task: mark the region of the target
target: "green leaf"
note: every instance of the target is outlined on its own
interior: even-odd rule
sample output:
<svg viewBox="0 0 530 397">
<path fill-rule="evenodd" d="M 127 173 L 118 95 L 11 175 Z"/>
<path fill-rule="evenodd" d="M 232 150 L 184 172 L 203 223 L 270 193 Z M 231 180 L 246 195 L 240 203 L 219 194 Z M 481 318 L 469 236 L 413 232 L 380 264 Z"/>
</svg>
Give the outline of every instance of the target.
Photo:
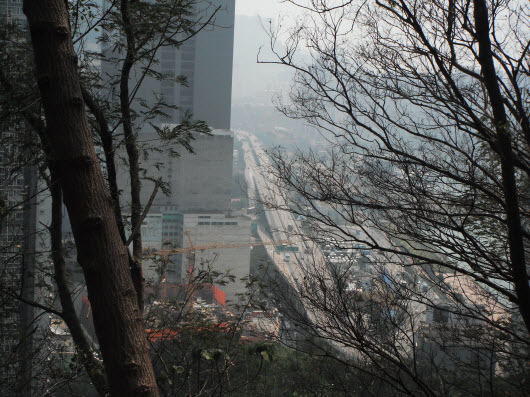
<svg viewBox="0 0 530 397">
<path fill-rule="evenodd" d="M 270 358 L 268 352 L 265 350 L 264 350 L 260 352 L 261 355 L 265 361 L 270 362 Z"/>
</svg>

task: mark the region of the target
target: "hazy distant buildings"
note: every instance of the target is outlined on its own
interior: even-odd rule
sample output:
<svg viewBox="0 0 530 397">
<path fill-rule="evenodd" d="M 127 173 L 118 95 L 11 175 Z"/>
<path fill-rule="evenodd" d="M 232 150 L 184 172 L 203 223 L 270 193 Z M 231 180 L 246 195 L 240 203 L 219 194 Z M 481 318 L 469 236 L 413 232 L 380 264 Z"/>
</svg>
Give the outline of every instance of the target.
<svg viewBox="0 0 530 397">
<path fill-rule="evenodd" d="M 235 0 L 212 0 L 207 2 L 200 2 L 195 7 L 196 19 L 205 22 L 215 13 L 210 25 L 203 28 L 198 23 L 194 29 L 203 29 L 195 35 L 188 33 L 175 36 L 176 40 L 185 40 L 179 48 L 166 46 L 157 50 L 152 68 L 166 77 L 162 79 L 144 75 L 143 67 L 137 65 L 131 72 L 130 86 L 132 90 L 138 81 L 142 82 L 132 106 L 138 111 L 145 110 L 145 106 L 154 105 L 160 97 L 168 105 L 177 106 L 180 110 L 166 109 L 167 116 L 160 115 L 156 120 L 150 120 L 156 124 L 179 123 L 186 112 L 191 112 L 194 119 L 203 121 L 215 129 L 230 129 L 232 81 L 233 52 L 235 9 Z M 125 56 L 114 51 L 112 43 L 102 44 L 102 49 L 108 61 L 101 62 L 102 77 L 107 86 L 112 86 L 111 81 L 118 82 L 119 76 L 116 65 Z M 187 84 L 179 84 L 175 81 L 177 76 L 184 76 Z"/>
<path fill-rule="evenodd" d="M 188 84 L 179 86 L 165 81 L 157 81 L 164 99 L 180 107 L 180 112 L 171 118 L 160 119 L 164 123 L 178 123 L 186 112 L 190 111 L 195 119 L 204 121 L 214 129 L 213 136 L 197 136 L 191 143 L 194 153 L 192 154 L 181 148 L 173 148 L 179 153 L 178 157 L 168 156 L 166 152 L 159 155 L 153 153 L 148 166 L 153 174 L 159 176 L 168 183 L 171 191 L 169 195 L 159 194 L 154 203 L 153 209 L 161 212 L 172 210 L 183 212 L 224 212 L 229 210 L 231 201 L 233 150 L 233 137 L 225 131 L 230 128 L 232 82 L 235 0 L 214 0 L 205 15 L 210 14 L 215 7 L 220 6 L 214 18 L 214 25 L 205 28 L 195 36 L 184 42 L 180 49 L 172 48 L 162 48 L 160 65 L 163 73 L 175 72 L 186 77 Z M 151 191 L 149 182 L 144 183 L 142 202 L 146 204 Z"/>
<path fill-rule="evenodd" d="M 156 67 L 164 76 L 179 75 L 186 77 L 186 84 L 179 85 L 172 79 L 145 78 L 132 107 L 139 110 L 141 106 L 153 104 L 160 98 L 169 105 L 178 107 L 178 110 L 169 110 L 150 122 L 155 126 L 147 125 L 138 129 L 138 145 L 146 149 L 140 165 L 143 173 L 141 201 L 144 206 L 148 203 L 157 180 L 161 179 L 165 185 L 158 192 L 142 225 L 143 244 L 145 248 L 185 248 L 189 246 L 186 230 L 195 246 L 221 242 L 247 244 L 250 240 L 250 219 L 230 217 L 233 177 L 234 137 L 230 131 L 235 7 L 235 0 L 214 0 L 196 5 L 197 19 L 204 21 L 219 7 L 211 23 L 194 36 L 183 42 L 179 48 L 165 47 L 158 49 Z M 196 251 L 196 263 L 207 261 L 218 271 L 231 270 L 231 274 L 238 278 L 249 275 L 250 246 L 217 250 Z M 193 154 L 177 143 L 161 143 L 156 127 L 176 127 L 190 112 L 193 120 L 202 120 L 213 129 L 211 135 L 195 134 L 190 142 Z M 167 264 L 167 273 L 160 278 L 159 265 L 150 259 L 144 259 L 144 271 L 147 277 L 157 283 L 165 277 L 168 283 L 182 283 L 187 281 L 188 253 L 171 255 Z M 119 168 L 119 186 L 123 190 L 122 203 L 126 205 L 130 202 L 130 186 L 127 166 Z M 232 283 L 222 287 L 227 299 L 234 300 L 237 293 L 245 291 L 242 283 Z M 102 79 L 116 79 L 115 65 L 110 62 L 102 62 Z M 134 86 L 141 77 L 141 68 L 137 67 L 132 72 L 130 86 Z M 107 55 L 120 56 L 112 53 L 109 46 L 102 49 Z"/>
<path fill-rule="evenodd" d="M 148 213 L 141 225 L 142 243 L 144 248 L 156 252 L 163 249 L 167 250 L 172 249 L 182 248 L 184 215 L 175 211 L 169 211 L 161 213 Z M 160 279 L 166 277 L 172 283 L 180 282 L 180 278 L 182 266 L 182 254 L 169 255 L 167 263 L 167 270 L 166 274 L 160 273 L 161 269 L 154 256 L 146 256 L 143 261 L 144 269 L 144 275 L 148 283 L 159 282 Z"/>
<path fill-rule="evenodd" d="M 245 216 L 230 217 L 223 214 L 186 214 L 184 218 L 184 228 L 188 233 L 194 246 L 211 246 L 211 248 L 195 251 L 195 266 L 208 265 L 218 272 L 229 274 L 234 277 L 234 281 L 218 287 L 226 294 L 226 299 L 235 304 L 238 299 L 237 294 L 246 292 L 245 282 L 240 280 L 249 275 L 251 230 L 251 219 Z M 184 238 L 182 247 L 186 248 L 190 246 L 188 239 Z"/>
<path fill-rule="evenodd" d="M 159 92 L 167 103 L 179 107 L 179 112 L 170 111 L 170 117 L 159 117 L 159 123 L 178 123 L 186 112 L 191 112 L 194 119 L 205 121 L 210 126 L 217 129 L 230 129 L 233 54 L 235 7 L 235 0 L 214 0 L 203 4 L 210 7 L 201 10 L 197 5 L 198 15 L 203 15 L 203 21 L 213 13 L 216 8 L 220 6 L 214 18 L 214 26 L 207 26 L 201 32 L 185 41 L 179 49 L 172 47 L 166 47 L 159 50 L 160 71 L 164 74 L 171 74 L 180 75 L 186 77 L 186 84 L 179 85 L 169 79 L 159 81 L 151 79 L 143 86 L 140 96 L 154 92 Z"/>
<path fill-rule="evenodd" d="M 159 115 L 149 123 L 157 126 L 178 125 L 187 113 L 191 113 L 193 119 L 203 121 L 215 130 L 212 136 L 197 135 L 190 143 L 195 154 L 190 154 L 178 143 L 173 144 L 161 141 L 154 127 L 148 124 L 139 127 L 138 142 L 145 151 L 140 166 L 145 172 L 142 187 L 142 204 L 146 205 L 153 190 L 154 182 L 160 177 L 171 194 L 158 193 L 153 204 L 152 211 L 160 213 L 167 211 L 191 212 L 228 211 L 230 207 L 232 176 L 233 138 L 227 131 L 230 127 L 235 4 L 235 0 L 215 0 L 195 5 L 196 19 L 205 22 L 215 13 L 211 23 L 177 47 L 161 47 L 156 54 L 157 61 L 152 66 L 168 78 L 158 79 L 143 75 L 142 66 L 134 67 L 131 73 L 130 88 L 135 87 L 138 81 L 143 81 L 132 105 L 137 111 L 156 103 L 160 98 L 169 105 L 178 107 L 178 111 L 166 108 L 167 116 Z M 109 87 L 118 79 L 117 60 L 125 56 L 114 51 L 110 42 L 101 48 L 109 60 L 102 63 L 102 77 Z M 121 167 L 119 181 L 124 193 L 124 204 L 128 200 L 129 187 L 127 167 Z M 186 84 L 177 84 L 174 77 L 186 76 Z M 176 36 L 176 40 L 183 40 L 185 36 Z M 169 152 L 178 153 L 178 158 Z M 196 29 L 202 28 L 197 24 Z"/>
<path fill-rule="evenodd" d="M 151 248 L 157 249 L 161 249 L 162 243 L 162 214 L 152 213 L 148 213 L 142 223 L 141 227 L 142 243 L 143 247 L 148 249 Z M 127 231 L 130 233 L 130 230 Z"/>
<path fill-rule="evenodd" d="M 251 219 L 245 216 L 229 216 L 223 213 L 216 213 L 182 214 L 178 212 L 165 212 L 158 214 L 148 214 L 142 225 L 142 235 L 144 247 L 155 250 L 184 249 L 185 251 L 170 255 L 167 259 L 165 273 L 162 269 L 162 257 L 153 255 L 145 257 L 143 263 L 145 276 L 148 282 L 154 285 L 164 279 L 171 284 L 185 283 L 188 278 L 188 272 L 194 264 L 196 270 L 208 267 L 226 276 L 233 276 L 234 280 L 217 287 L 226 295 L 226 299 L 233 303 L 237 302 L 237 295 L 246 291 L 245 282 L 240 280 L 249 275 L 251 231 Z M 191 251 L 191 244 L 196 249 Z"/>
<path fill-rule="evenodd" d="M 235 0 L 215 0 L 211 2 L 214 7 L 221 6 L 215 17 L 215 27 L 207 27 L 196 36 L 186 42 L 180 50 L 180 73 L 188 78 L 188 87 L 180 86 L 179 90 L 180 98 L 179 105 L 183 110 L 190 109 L 196 119 L 205 121 L 210 126 L 217 129 L 229 129 L 231 113 L 232 79 L 235 11 Z"/>
<path fill-rule="evenodd" d="M 143 182 L 141 198 L 142 204 L 146 206 L 154 187 L 154 180 L 161 178 L 168 185 L 169 193 L 165 194 L 159 191 L 153 202 L 152 211 L 160 213 L 169 211 L 190 212 L 222 212 L 230 210 L 232 183 L 233 151 L 233 136 L 225 130 L 214 130 L 212 136 L 200 135 L 192 142 L 194 153 L 190 153 L 176 145 L 173 149 L 179 156 L 171 156 L 164 152 L 151 152 L 148 161 L 141 163 L 150 179 Z M 129 192 L 128 179 L 128 171 L 124 169 L 120 174 L 121 183 L 126 196 Z"/>
</svg>

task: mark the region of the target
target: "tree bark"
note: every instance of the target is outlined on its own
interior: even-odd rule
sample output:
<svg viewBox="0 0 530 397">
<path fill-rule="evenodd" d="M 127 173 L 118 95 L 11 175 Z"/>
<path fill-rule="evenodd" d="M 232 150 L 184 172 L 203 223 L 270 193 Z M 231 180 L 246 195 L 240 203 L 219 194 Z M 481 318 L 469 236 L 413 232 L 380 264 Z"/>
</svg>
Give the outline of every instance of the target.
<svg viewBox="0 0 530 397">
<path fill-rule="evenodd" d="M 112 134 L 109 128 L 103 111 L 91 94 L 85 87 L 81 87 L 83 98 L 88 108 L 95 118 L 98 124 L 98 131 L 102 144 L 105 155 L 105 162 L 107 169 L 107 180 L 113 201 L 116 220 L 123 243 L 128 247 L 129 243 L 127 240 L 123 223 L 120 202 L 120 196 L 117 181 L 117 174 L 115 164 L 115 156 L 114 152 Z M 129 254 L 129 264 L 132 277 L 133 283 L 137 292 L 137 299 L 141 312 L 143 312 L 144 292 L 144 278 L 141 264 Z M 142 220 L 136 221 L 138 229 L 140 228 Z M 139 170 L 138 161 L 136 161 L 137 167 L 134 169 Z M 140 191 L 138 190 L 138 204 Z"/>
<path fill-rule="evenodd" d="M 128 252 L 122 241 L 116 222 L 112 199 L 105 185 L 104 178 L 97 159 L 85 111 L 77 68 L 77 60 L 71 39 L 66 6 L 64 0 L 24 0 L 24 12 L 28 19 L 36 64 L 37 78 L 48 128 L 47 135 L 53 155 L 49 160 L 58 173 L 58 178 L 69 215 L 78 252 L 78 261 L 83 269 L 93 313 L 95 329 L 100 345 L 110 389 L 113 396 L 159 396 L 143 324 L 129 269 Z"/>
<path fill-rule="evenodd" d="M 54 278 L 56 282 L 62 309 L 62 317 L 67 325 L 73 340 L 81 358 L 81 361 L 94 387 L 102 397 L 108 394 L 108 390 L 107 382 L 104 376 L 102 366 L 95 358 L 93 353 L 82 329 L 81 324 L 77 316 L 74 305 L 68 285 L 66 270 L 66 265 L 63 254 L 62 237 L 62 192 L 55 176 L 55 172 L 50 169 L 51 181 L 49 188 L 52 196 L 52 218 L 50 227 L 51 241 L 51 253 L 54 264 Z"/>
<path fill-rule="evenodd" d="M 98 130 L 105 156 L 105 162 L 110 193 L 113 200 L 116 219 L 121 238 L 124 243 L 126 242 L 125 229 L 123 223 L 120 202 L 120 196 L 117 181 L 117 173 L 115 163 L 115 157 L 113 145 L 113 138 L 103 111 L 88 89 L 81 87 L 84 101 L 90 111 L 94 116 L 98 125 Z"/>
<path fill-rule="evenodd" d="M 515 170 L 512 145 L 505 108 L 495 69 L 491 47 L 491 41 L 489 37 L 489 26 L 488 9 L 484 0 L 474 0 L 474 13 L 476 36 L 479 47 L 479 60 L 486 89 L 491 105 L 497 135 L 496 142 L 500 156 L 502 180 L 506 210 L 506 219 L 512 276 L 514 285 L 518 300 L 519 311 L 530 334 L 530 289 L 526 265 L 521 219 L 519 211 L 519 203 L 517 186 L 515 178 Z"/>
</svg>

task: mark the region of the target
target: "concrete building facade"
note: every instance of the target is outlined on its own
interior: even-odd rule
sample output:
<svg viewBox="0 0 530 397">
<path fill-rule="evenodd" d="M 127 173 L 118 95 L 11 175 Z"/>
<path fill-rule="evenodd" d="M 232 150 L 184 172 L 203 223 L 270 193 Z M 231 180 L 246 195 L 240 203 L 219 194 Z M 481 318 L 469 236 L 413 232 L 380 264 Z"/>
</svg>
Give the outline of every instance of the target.
<svg viewBox="0 0 530 397">
<path fill-rule="evenodd" d="M 219 7 L 212 20 L 213 25 L 205 27 L 201 32 L 184 42 L 180 49 L 172 48 L 162 48 L 160 54 L 160 71 L 165 74 L 174 73 L 184 76 L 188 82 L 184 85 L 178 85 L 170 81 L 152 81 L 153 87 L 144 87 L 156 91 L 156 86 L 160 84 L 160 92 L 167 102 L 180 108 L 180 112 L 172 112 L 170 117 L 161 117 L 160 122 L 165 123 L 178 123 L 186 112 L 190 112 L 195 119 L 204 121 L 213 128 L 220 129 L 230 129 L 232 82 L 233 54 L 235 10 L 235 0 L 214 0 L 210 2 L 205 2 L 206 8 L 202 9 L 197 8 L 197 14 L 206 19 Z"/>
<path fill-rule="evenodd" d="M 155 181 L 161 178 L 171 192 L 167 195 L 159 191 L 153 204 L 153 211 L 159 213 L 166 211 L 195 212 L 226 211 L 230 210 L 232 176 L 233 138 L 230 133 L 233 51 L 235 8 L 235 0 L 215 0 L 206 2 L 198 2 L 193 19 L 204 22 L 211 20 L 207 26 L 195 25 L 200 31 L 186 40 L 178 47 L 162 47 L 157 50 L 152 68 L 166 77 L 159 79 L 143 75 L 141 62 L 131 72 L 130 87 L 133 91 L 139 80 L 143 82 L 131 106 L 139 113 L 160 100 L 179 109 L 165 109 L 166 115 L 159 115 L 142 126 L 138 126 L 138 142 L 143 154 L 140 166 L 145 172 L 142 188 L 141 204 L 146 205 L 154 188 Z M 178 143 L 172 144 L 162 142 L 156 128 L 177 126 L 190 113 L 193 120 L 201 120 L 214 129 L 212 136 L 195 134 L 190 143 L 194 153 L 190 153 Z M 101 76 L 107 87 L 111 87 L 120 79 L 117 67 L 124 55 L 113 50 L 112 42 L 101 45 L 103 52 L 109 60 L 101 63 Z M 118 164 L 119 172 L 119 183 L 124 193 L 123 199 L 125 206 L 129 197 L 130 187 L 127 165 Z M 186 84 L 176 84 L 175 76 L 185 76 Z M 118 101 L 117 94 L 108 93 L 112 101 Z M 119 147 L 120 156 L 126 157 L 124 147 Z M 175 36 L 176 40 L 183 40 L 185 36 Z"/>
<path fill-rule="evenodd" d="M 228 304 L 238 302 L 238 294 L 246 292 L 245 282 L 240 280 L 249 275 L 250 265 L 250 245 L 244 246 L 251 243 L 251 219 L 244 216 L 231 217 L 220 213 L 216 214 L 184 214 L 184 229 L 188 232 L 194 246 L 201 246 L 214 244 L 221 245 L 241 244 L 241 247 L 222 247 L 195 251 L 195 266 L 209 266 L 215 271 L 228 274 L 235 277 L 234 281 L 217 287 L 225 293 Z M 188 239 L 183 238 L 183 248 L 189 247 Z M 182 278 L 186 276 L 187 266 L 184 266 Z"/>
<path fill-rule="evenodd" d="M 184 214 L 174 211 L 159 213 L 148 213 L 142 223 L 141 228 L 142 242 L 143 248 L 154 253 L 163 249 L 175 249 L 182 248 L 183 230 L 183 226 Z M 152 256 L 146 255 L 142 263 L 144 274 L 146 281 L 150 284 L 159 282 L 161 274 L 161 265 L 162 257 L 154 255 Z M 175 283 L 180 282 L 181 271 L 182 267 L 182 254 L 170 255 L 167 259 L 167 264 L 166 275 L 162 274 L 162 278 L 166 277 L 168 282 Z M 130 227 L 125 234 L 130 235 Z"/>
<path fill-rule="evenodd" d="M 235 277 L 234 281 L 217 287 L 226 294 L 226 299 L 233 303 L 237 302 L 238 294 L 246 292 L 245 282 L 240 280 L 248 276 L 250 267 L 251 219 L 245 216 L 228 216 L 223 213 L 182 214 L 177 212 L 165 212 L 160 214 L 149 214 L 144 221 L 141 229 L 145 248 L 150 248 L 154 250 L 176 248 L 191 249 L 190 240 L 194 247 L 198 247 L 197 251 L 170 255 L 167 259 L 166 266 L 166 273 L 161 275 L 161 257 L 145 257 L 143 261 L 144 274 L 148 283 L 155 284 L 165 277 L 167 282 L 171 284 L 185 283 L 188 278 L 188 272 L 191 266 L 190 259 L 194 257 L 195 269 L 208 268 L 215 272 Z"/>
<path fill-rule="evenodd" d="M 194 153 L 190 153 L 182 149 L 177 149 L 179 157 L 169 157 L 166 162 L 161 168 L 161 173 L 165 172 L 165 176 L 170 186 L 171 192 L 168 196 L 160 195 L 155 201 L 155 206 L 162 206 L 168 209 L 173 205 L 178 212 L 208 212 L 213 211 L 222 212 L 230 210 L 231 198 L 233 136 L 215 130 L 213 136 L 200 135 L 193 142 Z M 148 190 L 144 193 L 147 197 Z"/>
<path fill-rule="evenodd" d="M 178 124 L 187 112 L 192 114 L 193 119 L 203 121 L 215 129 L 230 129 L 235 8 L 235 0 L 212 0 L 207 2 L 200 2 L 196 5 L 194 19 L 204 23 L 212 18 L 210 23 L 203 28 L 199 22 L 194 29 L 201 29 L 196 35 L 176 35 L 175 40 L 185 40 L 179 48 L 169 46 L 158 49 L 155 56 L 156 60 L 151 67 L 167 78 L 159 79 L 144 75 L 142 65 L 137 65 L 131 72 L 130 86 L 133 90 L 139 80 L 143 81 L 132 105 L 137 111 L 141 111 L 145 105 L 151 106 L 160 98 L 170 106 L 176 106 L 180 109 L 166 109 L 167 116 L 160 115 L 156 120 L 150 120 L 155 124 Z M 112 43 L 107 43 L 101 47 L 108 60 L 114 57 L 114 61 L 104 62 L 101 67 L 103 80 L 111 87 L 110 81 L 116 81 L 119 77 L 116 68 L 116 60 L 123 58 L 123 54 L 114 53 Z M 178 75 L 186 78 L 186 84 L 179 84 L 174 80 Z"/>
<path fill-rule="evenodd" d="M 233 173 L 234 139 L 230 131 L 235 4 L 235 0 L 214 0 L 197 4 L 195 18 L 206 22 L 215 10 L 211 23 L 195 35 L 183 42 L 180 47 L 162 47 L 157 51 L 155 69 L 165 76 L 185 76 L 186 84 L 178 84 L 171 78 L 157 79 L 150 77 L 143 79 L 141 67 L 136 67 L 131 74 L 130 86 L 134 87 L 139 80 L 144 79 L 132 106 L 138 111 L 144 106 L 149 106 L 160 100 L 179 109 L 167 109 L 167 115 L 158 115 L 156 119 L 150 120 L 151 126 L 138 127 L 138 143 L 145 151 L 140 164 L 143 173 L 141 201 L 144 206 L 148 203 L 157 180 L 161 179 L 164 185 L 158 192 L 150 209 L 151 215 L 147 217 L 141 229 L 145 247 L 155 248 L 168 241 L 174 247 L 188 247 L 187 237 L 182 238 L 184 231 L 189 230 L 193 243 L 198 245 L 221 241 L 232 242 L 250 242 L 250 220 L 245 218 L 225 218 L 231 207 Z M 236 278 L 249 275 L 250 247 L 225 249 L 216 256 L 211 252 L 197 252 L 197 263 L 215 258 L 214 269 L 220 271 L 231 269 Z M 178 144 L 162 143 L 157 128 L 175 127 L 190 114 L 193 120 L 201 120 L 213 129 L 211 135 L 195 134 L 190 142 L 193 154 Z M 167 266 L 167 281 L 172 284 L 186 281 L 187 259 L 185 254 L 170 256 Z M 130 185 L 127 167 L 119 167 L 118 183 L 123 192 L 122 204 L 126 205 L 130 198 Z M 116 80 L 116 66 L 109 62 L 103 62 L 101 69 L 104 80 Z M 227 298 L 233 300 L 238 292 L 243 292 L 242 284 L 231 283 L 226 289 Z M 157 265 L 146 259 L 144 271 L 155 280 L 158 276 L 154 271 Z M 118 58 L 123 54 L 112 54 L 111 46 L 103 47 L 103 51 Z M 184 214 L 182 218 L 169 220 L 170 214 Z M 205 221 L 213 216 L 215 220 Z"/>
<path fill-rule="evenodd" d="M 161 213 L 174 211 L 183 212 L 224 212 L 230 210 L 232 189 L 233 137 L 229 132 L 222 130 L 214 130 L 212 135 L 197 135 L 192 143 L 194 152 L 190 153 L 180 146 L 175 145 L 171 150 L 179 155 L 168 155 L 167 150 L 150 152 L 148 159 L 140 164 L 147 178 L 142 181 L 141 201 L 144 206 L 148 203 L 156 182 L 160 177 L 167 189 L 160 189 L 154 199 L 151 209 L 153 213 Z M 126 167 L 119 167 L 118 182 L 123 192 L 123 199 L 122 204 L 130 200 L 130 185 L 129 172 Z"/>
<path fill-rule="evenodd" d="M 232 85 L 233 53 L 234 41 L 235 0 L 217 0 L 212 3 L 221 7 L 215 17 L 215 28 L 209 27 L 196 36 L 193 85 L 193 102 L 192 112 L 197 119 L 206 121 L 211 127 L 219 129 L 230 129 Z M 184 97 L 181 86 L 181 106 L 185 107 Z M 181 72 L 185 74 L 184 67 Z"/>
</svg>

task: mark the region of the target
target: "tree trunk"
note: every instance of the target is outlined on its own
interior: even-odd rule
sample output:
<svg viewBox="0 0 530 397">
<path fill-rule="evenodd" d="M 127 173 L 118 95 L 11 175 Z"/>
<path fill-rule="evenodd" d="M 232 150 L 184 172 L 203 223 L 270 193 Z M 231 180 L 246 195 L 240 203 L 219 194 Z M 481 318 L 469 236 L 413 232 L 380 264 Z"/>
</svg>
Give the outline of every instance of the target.
<svg viewBox="0 0 530 397">
<path fill-rule="evenodd" d="M 140 196 L 141 184 L 139 162 L 139 156 L 135 134 L 133 130 L 129 94 L 129 79 L 130 73 L 134 64 L 135 52 L 135 40 L 129 6 L 129 0 L 121 0 L 120 9 L 127 47 L 126 55 L 122 67 L 120 82 L 120 106 L 126 150 L 128 154 L 128 158 L 131 192 L 131 229 L 134 231 L 141 223 L 142 210 Z M 138 232 L 132 235 L 133 251 L 133 259 L 134 263 L 131 267 L 132 278 L 138 298 L 138 305 L 143 313 L 144 289 L 144 277 L 141 266 L 142 254 L 142 242 L 141 233 Z"/>
<path fill-rule="evenodd" d="M 50 169 L 51 182 L 49 186 L 52 199 L 52 216 L 50 228 L 51 240 L 51 254 L 54 265 L 54 275 L 61 304 L 62 312 L 62 317 L 67 325 L 77 350 L 80 355 L 80 360 L 84 367 L 94 387 L 102 397 L 108 394 L 107 382 L 104 376 L 102 367 L 95 357 L 86 338 L 77 315 L 69 288 L 66 272 L 66 265 L 63 254 L 62 237 L 62 208 L 63 206 L 61 189 L 56 179 L 54 170 Z"/>
<path fill-rule="evenodd" d="M 495 129 L 497 133 L 496 142 L 500 156 L 501 170 L 506 209 L 506 221 L 508 233 L 508 241 L 513 281 L 518 300 L 519 311 L 530 335 L 530 289 L 527 272 L 521 220 L 519 209 L 518 191 L 515 176 L 515 170 L 512 144 L 506 114 L 494 64 L 489 35 L 489 26 L 488 9 L 484 0 L 474 0 L 474 13 L 476 36 L 479 46 L 479 60 L 495 123 Z"/>
<path fill-rule="evenodd" d="M 58 172 L 59 181 L 69 215 L 78 252 L 78 260 L 83 269 L 93 313 L 96 332 L 100 345 L 112 396 L 159 396 L 142 320 L 129 270 L 128 252 L 121 239 L 116 222 L 112 199 L 108 191 L 96 156 L 83 102 L 77 68 L 77 61 L 70 34 L 67 11 L 64 0 L 24 0 L 24 11 L 28 19 L 35 57 L 38 82 L 48 127 L 47 134 L 53 157 L 48 160 Z"/>
</svg>

